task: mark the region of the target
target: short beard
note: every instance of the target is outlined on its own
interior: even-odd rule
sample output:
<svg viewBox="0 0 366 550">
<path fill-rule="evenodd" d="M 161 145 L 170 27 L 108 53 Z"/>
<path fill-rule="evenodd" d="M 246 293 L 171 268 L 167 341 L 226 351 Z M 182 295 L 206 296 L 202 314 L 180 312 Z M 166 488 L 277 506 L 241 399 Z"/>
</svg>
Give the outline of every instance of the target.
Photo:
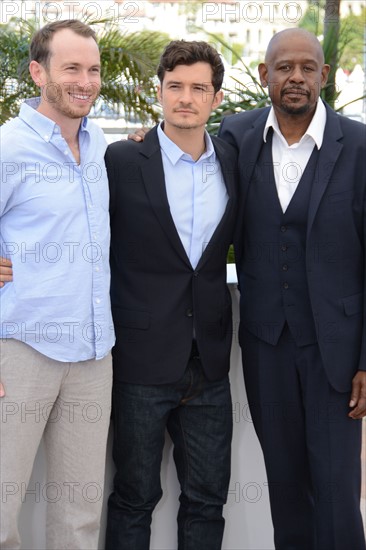
<svg viewBox="0 0 366 550">
<path fill-rule="evenodd" d="M 300 107 L 292 106 L 286 105 L 288 104 L 281 103 L 281 110 L 285 113 L 291 115 L 302 115 L 308 113 L 310 109 L 310 105 L 307 104 Z"/>
<path fill-rule="evenodd" d="M 64 102 L 60 104 L 55 102 L 55 110 L 56 110 L 61 114 L 71 119 L 79 119 L 89 115 L 91 109 L 93 105 L 94 101 L 89 103 L 90 104 L 86 106 L 86 108 L 84 112 L 79 112 L 78 110 L 74 110 L 72 107 L 72 102 L 68 103 Z"/>
</svg>

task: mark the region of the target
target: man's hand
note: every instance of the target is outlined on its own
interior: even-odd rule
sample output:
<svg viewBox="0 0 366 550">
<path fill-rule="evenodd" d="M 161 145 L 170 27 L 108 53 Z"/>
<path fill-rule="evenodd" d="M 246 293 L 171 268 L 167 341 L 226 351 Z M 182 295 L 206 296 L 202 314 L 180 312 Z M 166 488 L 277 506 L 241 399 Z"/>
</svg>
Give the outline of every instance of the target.
<svg viewBox="0 0 366 550">
<path fill-rule="evenodd" d="M 136 133 L 130 134 L 128 134 L 128 140 L 132 140 L 138 142 L 144 141 L 145 134 L 150 130 L 147 128 L 142 128 L 137 130 L 136 129 Z"/>
<path fill-rule="evenodd" d="M 5 282 L 9 282 L 13 280 L 12 275 L 12 264 L 10 260 L 0 257 L 0 288 L 4 286 Z M 5 390 L 3 385 L 0 381 L 0 398 L 4 397 L 5 395 Z"/>
<path fill-rule="evenodd" d="M 352 384 L 352 388 L 351 397 L 349 405 L 353 410 L 349 413 L 348 417 L 355 419 L 360 419 L 366 415 L 366 371 L 358 371 L 353 379 Z"/>
<path fill-rule="evenodd" d="M 11 261 L 5 258 L 0 257 L 0 288 L 3 287 L 6 282 L 11 282 L 13 279 L 12 265 Z"/>
</svg>

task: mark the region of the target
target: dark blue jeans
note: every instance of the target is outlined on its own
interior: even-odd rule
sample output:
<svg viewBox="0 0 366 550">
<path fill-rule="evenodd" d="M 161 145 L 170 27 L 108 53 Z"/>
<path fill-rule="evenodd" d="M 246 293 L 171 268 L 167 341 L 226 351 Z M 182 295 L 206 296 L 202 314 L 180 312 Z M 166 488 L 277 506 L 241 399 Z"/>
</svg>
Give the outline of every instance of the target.
<svg viewBox="0 0 366 550">
<path fill-rule="evenodd" d="M 183 378 L 174 384 L 149 386 L 131 384 L 114 381 L 113 408 L 114 432 L 113 456 L 117 471 L 114 481 L 114 490 L 109 499 L 106 544 L 106 550 L 149 550 L 152 512 L 162 495 L 160 473 L 166 428 L 170 434 L 174 447 L 174 458 L 181 490 L 178 518 L 178 550 L 220 550 L 224 530 L 223 507 L 226 501 L 230 476 L 231 441 L 232 435 L 232 407 L 228 376 L 217 382 L 209 382 L 204 375 L 199 358 L 190 359 Z"/>
</svg>

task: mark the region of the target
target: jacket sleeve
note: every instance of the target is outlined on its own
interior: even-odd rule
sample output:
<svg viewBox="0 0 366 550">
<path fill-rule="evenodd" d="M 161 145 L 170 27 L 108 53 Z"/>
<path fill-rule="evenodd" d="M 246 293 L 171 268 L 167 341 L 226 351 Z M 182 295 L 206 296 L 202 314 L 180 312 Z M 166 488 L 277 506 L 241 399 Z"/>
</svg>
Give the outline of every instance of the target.
<svg viewBox="0 0 366 550">
<path fill-rule="evenodd" d="M 218 136 L 225 141 L 230 144 L 239 152 L 239 142 L 236 138 L 235 134 L 232 130 L 232 120 L 229 120 L 236 115 L 231 115 L 222 119 L 218 132 Z"/>
<path fill-rule="evenodd" d="M 110 202 L 109 209 L 111 218 L 115 210 L 116 199 L 116 194 L 115 175 L 114 173 L 115 169 L 115 164 L 112 159 L 112 155 L 109 147 L 108 146 L 105 156 L 105 161 L 108 178 L 109 186 Z"/>
</svg>

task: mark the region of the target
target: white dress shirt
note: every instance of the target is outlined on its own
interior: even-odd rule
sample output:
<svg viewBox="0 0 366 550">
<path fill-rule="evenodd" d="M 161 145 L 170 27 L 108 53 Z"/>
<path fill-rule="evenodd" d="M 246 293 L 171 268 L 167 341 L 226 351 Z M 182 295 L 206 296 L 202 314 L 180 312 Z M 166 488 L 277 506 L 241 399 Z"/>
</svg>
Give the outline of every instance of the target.
<svg viewBox="0 0 366 550">
<path fill-rule="evenodd" d="M 283 212 L 285 212 L 294 194 L 311 155 L 315 144 L 319 150 L 322 144 L 326 120 L 326 110 L 323 103 L 319 98 L 313 118 L 307 130 L 299 142 L 289 145 L 280 130 L 273 106 L 270 110 L 264 130 L 263 138 L 266 143 L 269 128 L 273 127 L 272 155 L 274 174 L 279 199 Z"/>
</svg>

